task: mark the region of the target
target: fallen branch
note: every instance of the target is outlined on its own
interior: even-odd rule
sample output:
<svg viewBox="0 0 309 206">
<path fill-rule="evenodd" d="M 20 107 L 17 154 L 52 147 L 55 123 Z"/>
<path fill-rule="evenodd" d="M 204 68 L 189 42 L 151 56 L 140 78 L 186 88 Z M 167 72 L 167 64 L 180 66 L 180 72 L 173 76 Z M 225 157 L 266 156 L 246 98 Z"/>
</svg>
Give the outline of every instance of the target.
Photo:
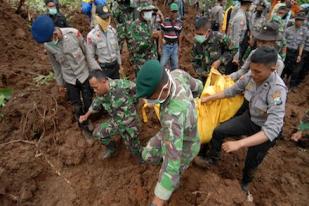
<svg viewBox="0 0 309 206">
<path fill-rule="evenodd" d="M 4 143 L 0 144 L 0 146 L 4 146 L 14 143 L 23 143 L 28 144 L 35 145 L 37 144 L 33 141 L 23 140 L 14 140 Z"/>
</svg>

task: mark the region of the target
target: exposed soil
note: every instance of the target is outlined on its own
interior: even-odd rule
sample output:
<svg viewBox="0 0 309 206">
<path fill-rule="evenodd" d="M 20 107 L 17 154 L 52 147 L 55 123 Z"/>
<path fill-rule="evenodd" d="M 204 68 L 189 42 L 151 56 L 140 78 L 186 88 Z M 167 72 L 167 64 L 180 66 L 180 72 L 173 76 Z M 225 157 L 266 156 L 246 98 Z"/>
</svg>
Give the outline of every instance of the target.
<svg viewBox="0 0 309 206">
<path fill-rule="evenodd" d="M 38 74 L 48 74 L 51 68 L 42 47 L 36 44 L 32 39 L 29 30 L 29 24 L 2 0 L 0 0 L 0 87 L 7 87 L 14 88 L 14 96 L 1 111 L 0 132 L 0 205 L 38 205 L 51 206 L 90 205 L 123 206 L 147 205 L 152 197 L 159 170 L 159 166 L 139 165 L 120 141 L 118 155 L 108 160 L 103 161 L 98 158 L 104 148 L 98 141 L 91 145 L 86 142 L 73 118 L 71 108 L 64 98 L 58 95 L 56 86 L 54 81 L 48 85 L 36 86 L 33 78 Z M 232 154 L 224 155 L 219 165 L 210 170 L 202 170 L 193 165 L 184 173 L 179 189 L 174 193 L 168 205 L 172 206 L 207 205 L 292 205 L 303 206 L 308 205 L 309 183 L 309 160 L 308 151 L 301 149 L 288 140 L 290 136 L 294 131 L 305 110 L 309 108 L 309 76 L 304 83 L 289 95 L 286 114 L 286 123 L 284 129 L 284 136 L 270 152 L 259 169 L 250 190 L 254 198 L 254 202 L 248 202 L 239 185 L 245 152 L 244 150 Z M 190 57 L 191 41 L 193 34 L 194 11 L 190 9 L 185 21 L 185 28 L 181 60 L 181 67 L 191 73 Z M 143 144 L 159 129 L 158 121 L 154 119 L 142 127 L 141 136 Z M 85 36 L 88 26 L 86 17 L 76 13 L 72 18 L 72 25 L 81 30 Z M 126 70 L 130 71 L 127 55 L 123 55 Z"/>
</svg>

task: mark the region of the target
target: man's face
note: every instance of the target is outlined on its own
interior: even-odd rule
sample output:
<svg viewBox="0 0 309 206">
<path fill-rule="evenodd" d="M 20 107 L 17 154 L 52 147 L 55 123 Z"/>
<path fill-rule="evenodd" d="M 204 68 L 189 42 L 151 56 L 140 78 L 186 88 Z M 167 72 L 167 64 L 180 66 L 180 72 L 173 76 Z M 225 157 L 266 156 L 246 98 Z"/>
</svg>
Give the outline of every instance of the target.
<svg viewBox="0 0 309 206">
<path fill-rule="evenodd" d="M 257 47 L 265 47 L 263 46 L 270 47 L 274 47 L 276 42 L 277 41 L 273 41 L 261 40 L 257 40 Z"/>
<path fill-rule="evenodd" d="M 304 21 L 302 20 L 297 19 L 296 21 L 295 19 L 295 23 L 296 27 L 301 27 L 303 25 Z"/>
<path fill-rule="evenodd" d="M 210 24 L 208 25 L 206 25 L 202 27 L 197 30 L 196 30 L 195 34 L 198 35 L 206 35 L 210 32 L 208 31 L 212 31 L 210 29 Z"/>
<path fill-rule="evenodd" d="M 170 18 L 175 19 L 177 18 L 177 11 L 170 11 Z"/>
<path fill-rule="evenodd" d="M 56 4 L 53 2 L 49 2 L 47 5 L 48 8 L 56 8 Z"/>
<path fill-rule="evenodd" d="M 93 89 L 96 94 L 96 95 L 101 96 L 105 95 L 108 91 L 107 84 L 107 80 L 99 80 L 94 77 L 92 77 L 89 81 L 90 85 Z"/>
<path fill-rule="evenodd" d="M 275 69 L 275 65 L 269 65 L 253 63 L 250 63 L 250 65 L 251 75 L 256 84 L 262 84 L 271 74 Z"/>
</svg>

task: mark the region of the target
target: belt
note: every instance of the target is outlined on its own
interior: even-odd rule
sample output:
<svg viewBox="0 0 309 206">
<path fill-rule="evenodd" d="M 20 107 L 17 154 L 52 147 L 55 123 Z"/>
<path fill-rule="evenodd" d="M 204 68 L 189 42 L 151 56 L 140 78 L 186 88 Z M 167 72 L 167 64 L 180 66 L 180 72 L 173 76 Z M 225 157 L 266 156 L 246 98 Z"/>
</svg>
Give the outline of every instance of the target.
<svg viewBox="0 0 309 206">
<path fill-rule="evenodd" d="M 118 63 L 116 59 L 115 61 L 114 61 L 110 63 L 99 63 L 100 67 L 103 69 L 115 67 L 117 64 L 118 66 Z"/>
<path fill-rule="evenodd" d="M 167 42 L 164 44 L 173 45 L 179 43 L 176 41 L 174 42 Z"/>
</svg>

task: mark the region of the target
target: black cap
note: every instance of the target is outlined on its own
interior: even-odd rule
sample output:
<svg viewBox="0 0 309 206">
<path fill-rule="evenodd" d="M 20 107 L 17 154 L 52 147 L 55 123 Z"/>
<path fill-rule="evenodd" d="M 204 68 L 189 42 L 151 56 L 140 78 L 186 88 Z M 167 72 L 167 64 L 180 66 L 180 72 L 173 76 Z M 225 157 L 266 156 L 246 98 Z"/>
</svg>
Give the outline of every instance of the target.
<svg viewBox="0 0 309 206">
<path fill-rule="evenodd" d="M 257 6 L 261 6 L 265 8 L 266 6 L 264 1 L 262 0 L 260 0 L 257 4 Z"/>
<path fill-rule="evenodd" d="M 104 5 L 97 5 L 96 8 L 96 13 L 100 18 L 105 19 L 106 19 L 111 16 L 111 12 L 110 14 L 108 7 Z"/>
<path fill-rule="evenodd" d="M 259 40 L 270 41 L 276 41 L 281 39 L 281 36 L 279 32 L 279 25 L 277 23 L 273 22 L 268 22 L 270 23 L 267 23 L 262 27 L 260 31 L 254 31 L 252 32 L 255 39 Z"/>
</svg>

